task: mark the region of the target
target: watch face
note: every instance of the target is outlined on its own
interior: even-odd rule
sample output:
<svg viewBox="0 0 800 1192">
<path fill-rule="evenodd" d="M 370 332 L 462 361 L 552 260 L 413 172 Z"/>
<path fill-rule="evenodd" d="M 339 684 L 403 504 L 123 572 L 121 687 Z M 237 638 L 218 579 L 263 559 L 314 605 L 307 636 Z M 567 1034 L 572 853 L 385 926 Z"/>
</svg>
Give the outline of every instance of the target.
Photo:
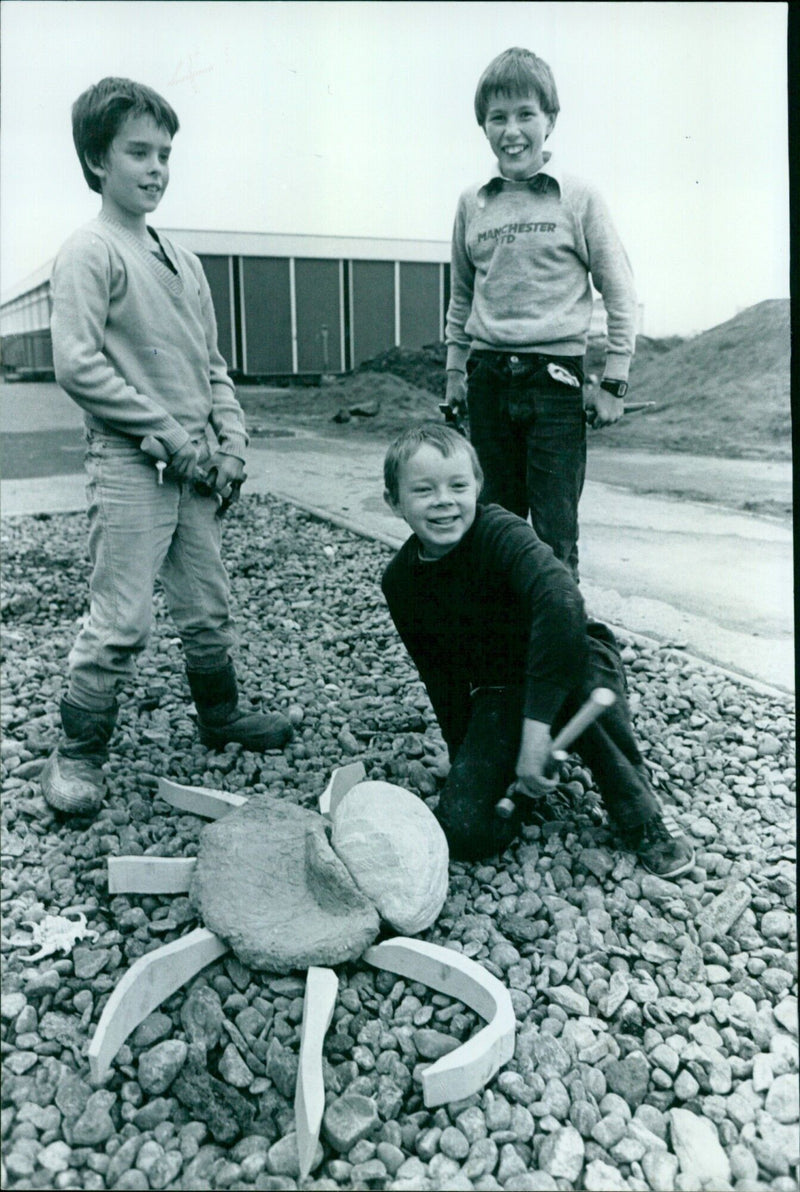
<svg viewBox="0 0 800 1192">
<path fill-rule="evenodd" d="M 600 386 L 613 395 L 618 398 L 624 398 L 628 389 L 628 383 L 623 381 L 604 381 Z"/>
</svg>

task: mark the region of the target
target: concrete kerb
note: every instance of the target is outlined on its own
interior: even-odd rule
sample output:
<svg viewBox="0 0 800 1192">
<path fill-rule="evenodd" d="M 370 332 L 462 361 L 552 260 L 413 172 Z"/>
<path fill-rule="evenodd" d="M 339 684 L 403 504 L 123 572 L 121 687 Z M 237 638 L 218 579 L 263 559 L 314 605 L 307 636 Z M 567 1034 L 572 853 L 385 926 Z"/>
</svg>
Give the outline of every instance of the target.
<svg viewBox="0 0 800 1192">
<path fill-rule="evenodd" d="M 693 661 L 716 674 L 744 684 L 758 694 L 794 703 L 792 693 L 737 671 L 726 668 L 685 648 L 671 645 L 669 637 L 664 639 L 634 631 L 612 621 L 608 621 L 609 627 L 622 639 L 644 646 L 656 648 L 670 648 L 676 653 Z M 275 489 L 272 493 L 278 498 L 321 520 L 347 530 L 369 540 L 376 541 L 396 550 L 406 538 L 403 534 L 395 536 L 368 529 L 356 520 L 327 510 Z"/>
</svg>

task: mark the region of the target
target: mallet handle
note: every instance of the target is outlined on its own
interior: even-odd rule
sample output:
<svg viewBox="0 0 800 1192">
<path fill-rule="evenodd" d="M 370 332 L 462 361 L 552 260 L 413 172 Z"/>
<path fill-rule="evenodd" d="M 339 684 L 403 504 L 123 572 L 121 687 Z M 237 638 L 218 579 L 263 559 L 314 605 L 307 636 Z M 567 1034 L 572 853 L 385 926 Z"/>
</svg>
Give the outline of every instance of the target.
<svg viewBox="0 0 800 1192">
<path fill-rule="evenodd" d="M 600 715 L 614 704 L 616 700 L 616 694 L 608 688 L 598 687 L 592 691 L 586 702 L 561 730 L 553 742 L 551 751 L 566 750 Z"/>
</svg>

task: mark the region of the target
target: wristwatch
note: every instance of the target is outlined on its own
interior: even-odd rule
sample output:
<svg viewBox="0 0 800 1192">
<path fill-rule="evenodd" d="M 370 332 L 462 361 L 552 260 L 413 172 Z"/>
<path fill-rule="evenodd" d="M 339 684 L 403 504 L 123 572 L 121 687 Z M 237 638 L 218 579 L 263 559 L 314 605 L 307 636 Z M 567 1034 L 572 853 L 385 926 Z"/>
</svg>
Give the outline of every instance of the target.
<svg viewBox="0 0 800 1192">
<path fill-rule="evenodd" d="M 619 399 L 624 399 L 629 387 L 627 381 L 609 379 L 605 379 L 600 382 L 600 388 L 610 393 L 615 397 Z"/>
</svg>

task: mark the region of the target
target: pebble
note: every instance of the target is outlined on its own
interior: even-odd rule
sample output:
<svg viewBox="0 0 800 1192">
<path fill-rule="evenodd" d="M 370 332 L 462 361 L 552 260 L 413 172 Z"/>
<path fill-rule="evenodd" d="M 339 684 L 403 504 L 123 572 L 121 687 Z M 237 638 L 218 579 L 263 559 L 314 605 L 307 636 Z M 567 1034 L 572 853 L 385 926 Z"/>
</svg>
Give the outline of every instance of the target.
<svg viewBox="0 0 800 1192">
<path fill-rule="evenodd" d="M 635 1052 L 620 1061 L 612 1060 L 604 1070 L 609 1089 L 623 1097 L 630 1107 L 634 1108 L 642 1102 L 648 1091 L 650 1072 L 650 1066 L 645 1056 L 640 1052 Z"/>
<path fill-rule="evenodd" d="M 72 1150 L 64 1141 L 56 1140 L 38 1152 L 36 1159 L 38 1164 L 53 1175 L 65 1171 L 69 1168 L 72 1155 Z"/>
<path fill-rule="evenodd" d="M 323 1129 L 328 1142 L 340 1153 L 347 1152 L 360 1139 L 365 1137 L 376 1125 L 379 1119 L 377 1107 L 373 1099 L 357 1094 L 348 1093 L 326 1105 L 323 1118 Z"/>
<path fill-rule="evenodd" d="M 675 1108 L 669 1112 L 672 1145 L 679 1162 L 679 1171 L 701 1184 L 728 1183 L 730 1179 L 730 1162 L 719 1141 L 719 1136 L 713 1123 L 686 1110 Z"/>
<path fill-rule="evenodd" d="M 588 1192 L 617 1192 L 625 1187 L 626 1183 L 619 1170 L 600 1159 L 595 1159 L 587 1164 L 582 1183 L 583 1188 Z"/>
<path fill-rule="evenodd" d="M 768 1089 L 764 1106 L 766 1113 L 780 1123 L 788 1123 L 797 1122 L 800 1115 L 800 1086 L 797 1072 L 781 1074 L 776 1077 Z"/>
<path fill-rule="evenodd" d="M 413 1034 L 413 1041 L 418 1053 L 423 1059 L 436 1060 L 449 1053 L 459 1046 L 459 1040 L 434 1029 L 418 1029 Z"/>
<path fill-rule="evenodd" d="M 254 1075 L 236 1047 L 233 1043 L 228 1043 L 219 1062 L 219 1072 L 223 1079 L 236 1088 L 247 1088 L 253 1083 Z"/>
<path fill-rule="evenodd" d="M 539 1152 L 538 1160 L 542 1169 L 554 1177 L 572 1181 L 577 1180 L 583 1166 L 585 1154 L 584 1140 L 573 1126 L 558 1127 L 543 1143 Z"/>
<path fill-rule="evenodd" d="M 569 1187 L 698 1191 L 691 1163 L 711 1164 L 710 1187 L 786 1192 L 798 1145 L 793 773 L 791 702 L 759 693 L 669 647 L 625 643 L 637 732 L 657 788 L 681 828 L 698 839 L 697 868 L 671 882 L 647 873 L 590 818 L 529 828 L 499 861 L 452 865 L 448 904 L 429 936 L 485 963 L 510 989 L 518 1026 L 514 1058 L 477 1094 L 456 1105 L 427 1111 L 421 1103 L 419 1073 L 481 1029 L 474 1013 L 418 984 L 356 964 L 344 975 L 325 1052 L 326 1112 L 312 1186 L 565 1190 Z M 47 820 L 31 779 L 6 786 L 2 812 L 9 935 L 24 921 L 82 904 L 99 939 L 34 967 L 10 950 L 0 1000 L 4 1069 L 3 1147 L 8 1184 L 132 1188 L 293 1188 L 297 1182 L 293 1111 L 303 980 L 252 973 L 230 954 L 147 1018 L 121 1048 L 109 1089 L 91 1090 L 81 1057 L 104 1001 L 126 967 L 162 936 L 190 929 L 194 916 L 186 896 L 107 896 L 104 867 L 108 852 L 193 856 L 200 823 L 153 800 L 151 774 L 230 790 L 269 789 L 311 807 L 344 755 L 364 759 L 368 773 L 432 794 L 449 765 L 421 687 L 387 619 L 376 580 L 389 552 L 264 497 L 244 497 L 225 529 L 227 558 L 241 618 L 262 626 L 242 660 L 241 686 L 291 717 L 298 735 L 286 752 L 262 758 L 237 749 L 214 755 L 196 743 L 172 628 L 157 607 L 152 646 L 140 661 L 141 696 L 123 704 L 108 770 L 109 800 L 93 828 Z M 8 606 L 6 674 L 13 690 L 1 710 L 16 709 L 2 746 L 17 775 L 47 756 L 66 651 L 86 593 L 81 518 L 66 516 L 4 525 L 6 587 L 29 583 L 39 609 L 30 623 Z M 581 808 L 593 785 L 587 769 L 569 760 L 562 789 Z M 149 1056 L 165 1045 L 176 1075 Z M 158 708 L 138 710 L 150 688 L 159 690 Z M 48 659 L 39 647 L 42 633 L 59 645 Z M 28 548 L 60 560 L 54 570 Z M 38 870 L 35 858 L 58 852 Z"/>
<path fill-rule="evenodd" d="M 171 1039 L 160 1042 L 140 1055 L 138 1067 L 138 1081 L 141 1088 L 147 1095 L 156 1096 L 166 1091 L 177 1076 L 186 1060 L 188 1052 L 188 1046 L 183 1040 Z"/>
</svg>

